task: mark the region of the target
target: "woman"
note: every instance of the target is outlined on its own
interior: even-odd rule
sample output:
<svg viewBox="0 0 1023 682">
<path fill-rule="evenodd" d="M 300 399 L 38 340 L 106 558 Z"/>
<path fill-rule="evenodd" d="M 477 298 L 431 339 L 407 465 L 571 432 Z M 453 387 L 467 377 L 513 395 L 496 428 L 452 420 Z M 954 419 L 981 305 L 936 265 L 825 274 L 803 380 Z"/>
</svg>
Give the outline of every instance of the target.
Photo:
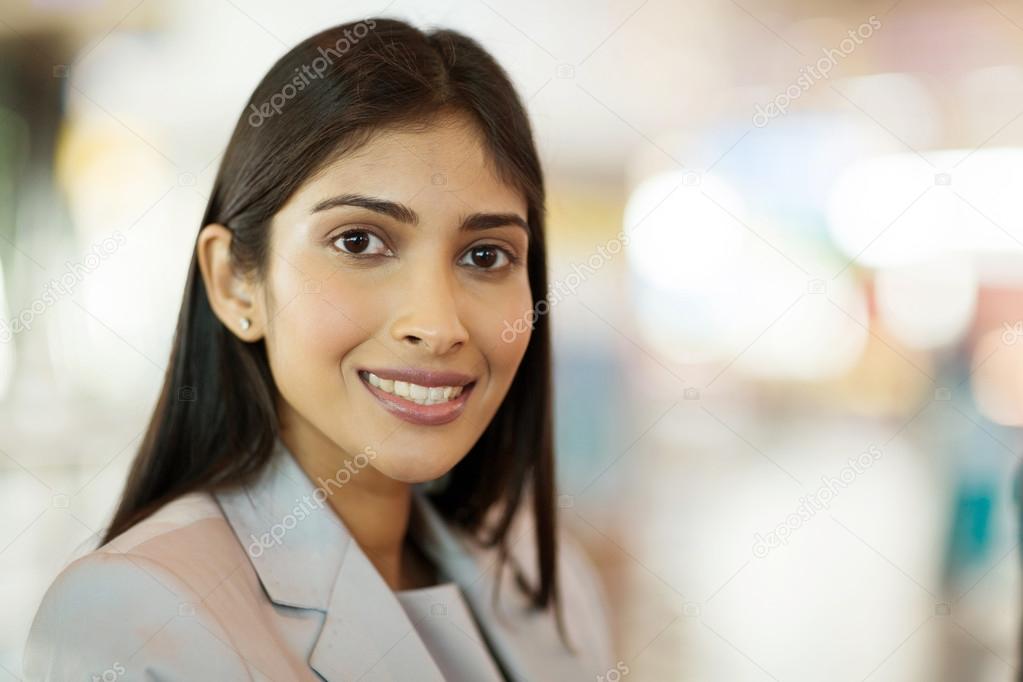
<svg viewBox="0 0 1023 682">
<path fill-rule="evenodd" d="M 526 114 L 505 73 L 477 43 L 453 31 L 421 32 L 400 21 L 377 19 L 334 27 L 304 41 L 278 61 L 254 91 L 226 150 L 195 246 L 165 385 L 121 501 L 99 547 L 68 565 L 49 588 L 33 624 L 25 656 L 27 679 L 214 680 L 590 679 L 613 668 L 602 589 L 580 549 L 556 531 L 548 321 L 533 311 L 546 294 L 543 179 Z"/>
</svg>

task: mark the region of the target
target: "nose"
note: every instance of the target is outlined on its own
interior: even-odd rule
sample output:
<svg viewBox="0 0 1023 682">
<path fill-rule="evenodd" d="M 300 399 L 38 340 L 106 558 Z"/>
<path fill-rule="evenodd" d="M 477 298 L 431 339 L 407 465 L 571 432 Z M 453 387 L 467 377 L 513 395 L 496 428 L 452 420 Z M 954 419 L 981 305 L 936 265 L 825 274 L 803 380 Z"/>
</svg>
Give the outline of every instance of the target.
<svg viewBox="0 0 1023 682">
<path fill-rule="evenodd" d="M 439 268 L 421 269 L 406 280 L 405 285 L 399 295 L 400 305 L 391 328 L 391 336 L 406 347 L 416 347 L 436 355 L 445 355 L 464 345 L 468 338 L 468 332 L 463 324 L 459 313 L 457 284 L 451 274 Z"/>
</svg>

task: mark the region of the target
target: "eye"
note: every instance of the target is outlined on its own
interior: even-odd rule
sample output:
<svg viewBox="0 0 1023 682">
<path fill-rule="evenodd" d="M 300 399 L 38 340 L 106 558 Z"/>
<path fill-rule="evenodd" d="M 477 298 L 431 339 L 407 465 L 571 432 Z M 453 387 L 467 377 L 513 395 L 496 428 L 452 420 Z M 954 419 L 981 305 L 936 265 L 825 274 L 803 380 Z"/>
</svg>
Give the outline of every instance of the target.
<svg viewBox="0 0 1023 682">
<path fill-rule="evenodd" d="M 378 236 L 367 230 L 359 229 L 352 229 L 341 233 L 333 242 L 335 247 L 348 254 L 361 256 L 378 255 L 392 255 L 390 250 Z"/>
<path fill-rule="evenodd" d="M 492 271 L 502 269 L 515 262 L 516 258 L 507 250 L 499 246 L 487 244 L 474 246 L 467 250 L 458 263 L 466 264 L 479 269 Z"/>
</svg>

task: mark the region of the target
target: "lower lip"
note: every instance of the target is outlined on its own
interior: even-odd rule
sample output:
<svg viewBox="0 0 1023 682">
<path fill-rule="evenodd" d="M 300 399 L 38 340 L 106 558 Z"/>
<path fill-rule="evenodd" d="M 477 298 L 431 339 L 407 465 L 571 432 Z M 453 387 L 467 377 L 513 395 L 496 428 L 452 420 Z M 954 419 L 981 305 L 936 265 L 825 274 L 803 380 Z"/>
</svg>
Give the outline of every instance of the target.
<svg viewBox="0 0 1023 682">
<path fill-rule="evenodd" d="M 370 384 L 360 371 L 359 376 L 364 385 L 384 407 L 395 416 L 413 424 L 434 426 L 448 423 L 458 418 L 464 410 L 469 396 L 475 386 L 475 382 L 466 386 L 458 397 L 447 402 L 430 405 L 422 405 L 385 391 Z"/>
</svg>

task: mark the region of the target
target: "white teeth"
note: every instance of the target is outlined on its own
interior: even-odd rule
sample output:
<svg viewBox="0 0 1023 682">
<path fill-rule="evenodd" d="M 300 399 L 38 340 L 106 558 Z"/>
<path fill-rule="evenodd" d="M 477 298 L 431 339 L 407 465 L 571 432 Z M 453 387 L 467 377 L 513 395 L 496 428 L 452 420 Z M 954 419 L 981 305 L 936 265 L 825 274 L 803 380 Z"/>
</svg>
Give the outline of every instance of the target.
<svg viewBox="0 0 1023 682">
<path fill-rule="evenodd" d="M 383 379 L 370 372 L 366 372 L 368 381 L 372 386 L 377 387 L 384 391 L 410 400 L 418 404 L 427 405 L 439 404 L 457 398 L 463 391 L 463 386 L 456 386 L 428 387 L 403 381 Z"/>
</svg>

